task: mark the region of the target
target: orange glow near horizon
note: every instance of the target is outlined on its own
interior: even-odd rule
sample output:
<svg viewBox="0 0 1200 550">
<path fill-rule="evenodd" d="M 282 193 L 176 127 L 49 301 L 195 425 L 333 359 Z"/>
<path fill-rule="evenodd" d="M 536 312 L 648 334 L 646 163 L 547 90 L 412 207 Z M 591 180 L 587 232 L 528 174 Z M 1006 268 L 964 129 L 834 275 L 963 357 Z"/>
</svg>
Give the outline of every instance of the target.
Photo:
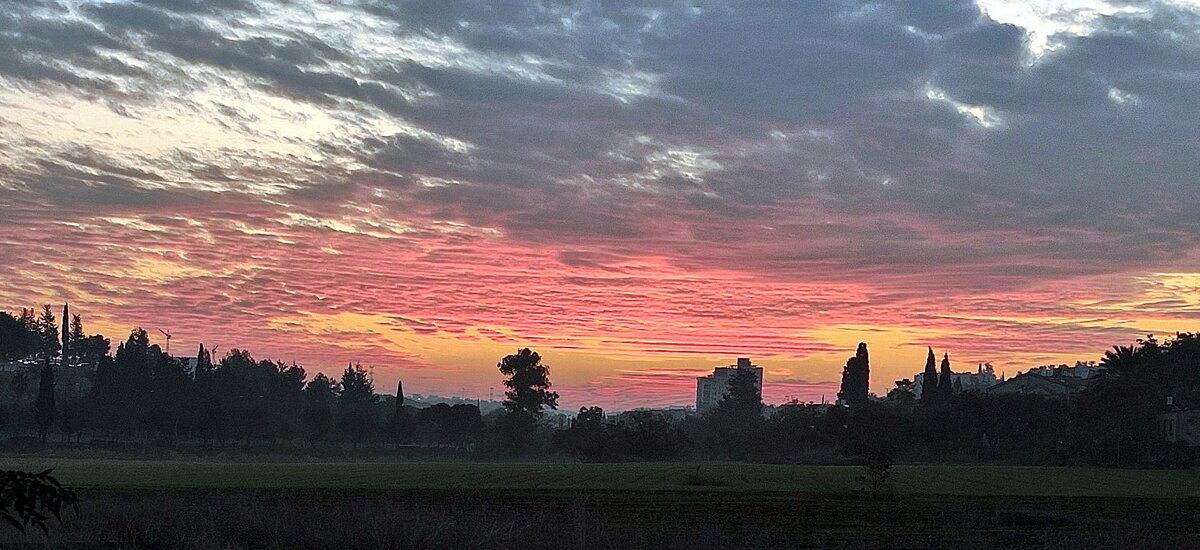
<svg viewBox="0 0 1200 550">
<path fill-rule="evenodd" d="M 522 346 L 543 354 L 567 408 L 597 404 L 613 409 L 691 404 L 695 377 L 744 356 L 767 368 L 766 402 L 834 400 L 842 366 L 860 341 L 871 347 L 872 391 L 884 395 L 895 380 L 913 376 L 923 365 L 926 345 L 949 353 L 957 370 L 971 370 L 984 361 L 1009 374 L 1040 364 L 1096 360 L 1107 347 L 1150 332 L 1165 334 L 1187 329 L 1193 313 L 1164 302 L 1176 291 L 1186 295 L 1199 275 L 1186 273 L 1122 274 L 1044 284 L 1023 291 L 972 292 L 969 287 L 927 297 L 897 288 L 823 281 L 770 280 L 727 270 L 681 268 L 662 258 L 621 257 L 604 265 L 563 263 L 561 251 L 528 252 L 506 245 L 503 238 L 467 228 L 419 237 L 365 235 L 342 228 L 290 226 L 276 222 L 256 230 L 192 218 L 145 219 L 133 215 L 117 223 L 92 220 L 78 222 L 80 228 L 107 223 L 107 231 L 81 230 L 50 257 L 15 272 L 0 289 L 10 309 L 68 300 L 83 315 L 89 332 L 102 332 L 117 342 L 134 325 L 172 330 L 176 354 L 184 355 L 201 342 L 222 349 L 247 348 L 258 356 L 299 362 L 309 370 L 336 374 L 348 361 L 373 366 L 379 391 L 388 391 L 402 378 L 410 392 L 483 398 L 502 392 L 495 362 Z M 106 250 L 106 255 L 76 266 L 89 249 Z M 217 252 L 236 249 L 233 239 L 254 244 L 237 255 Z M 165 229 L 147 232 L 142 224 L 162 224 Z M 97 235 L 125 246 L 89 241 Z M 43 239 L 31 231 L 23 245 Z"/>
</svg>

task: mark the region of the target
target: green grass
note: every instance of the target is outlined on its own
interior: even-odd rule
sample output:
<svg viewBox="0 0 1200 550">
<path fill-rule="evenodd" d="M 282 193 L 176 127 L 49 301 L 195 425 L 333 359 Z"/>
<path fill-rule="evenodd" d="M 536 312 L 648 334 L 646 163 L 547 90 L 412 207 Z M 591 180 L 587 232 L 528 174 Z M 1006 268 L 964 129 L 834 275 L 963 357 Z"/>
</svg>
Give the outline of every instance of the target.
<svg viewBox="0 0 1200 550">
<path fill-rule="evenodd" d="M 0 469 L 42 470 L 51 467 L 64 485 L 84 489 L 188 489 L 313 490 L 336 489 L 397 491 L 410 490 L 497 490 L 532 489 L 548 492 L 632 492 L 685 491 L 747 493 L 785 493 L 832 496 L 851 493 L 859 488 L 857 467 L 723 463 L 699 463 L 702 477 L 720 482 L 702 487 L 688 482 L 696 473 L 697 463 L 582 464 L 562 463 L 248 463 L 78 459 L 25 457 L 0 459 Z M 1019 497 L 1200 498 L 1200 475 L 1193 471 L 1003 466 L 913 466 L 895 466 L 891 485 L 895 494 L 909 496 Z"/>
</svg>

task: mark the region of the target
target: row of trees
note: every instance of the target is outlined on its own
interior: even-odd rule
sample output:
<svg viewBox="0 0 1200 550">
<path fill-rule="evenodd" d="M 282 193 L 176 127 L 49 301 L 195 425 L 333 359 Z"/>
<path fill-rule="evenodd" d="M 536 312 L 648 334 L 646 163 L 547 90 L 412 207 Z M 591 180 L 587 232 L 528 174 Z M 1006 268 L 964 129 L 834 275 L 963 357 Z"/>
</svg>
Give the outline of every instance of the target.
<svg viewBox="0 0 1200 550">
<path fill-rule="evenodd" d="M 551 390 L 550 370 L 535 351 L 524 349 L 501 359 L 497 367 L 506 380 L 503 413 L 484 419 L 476 405 L 438 405 L 419 409 L 406 404 L 400 387 L 395 397 L 378 395 L 370 375 L 358 365 L 349 365 L 338 378 L 309 374 L 298 364 L 256 359 L 246 350 L 233 349 L 217 360 L 201 345 L 192 367 L 151 344 L 145 330 L 137 329 L 111 353 L 108 339 L 84 336 L 77 316 L 66 335 L 67 355 L 92 361 L 55 361 L 48 334 L 59 334 L 48 306 L 31 325 L 29 310 L 18 316 L 0 315 L 0 328 L 8 326 L 0 345 L 6 351 L 20 348 L 10 340 L 47 342 L 30 355 L 41 358 L 34 381 L 22 371 L 7 374 L 14 412 L 21 412 L 44 439 L 56 427 L 65 438 L 80 441 L 85 431 L 98 440 L 141 438 L 170 446 L 189 440 L 204 446 L 262 442 L 287 442 L 447 446 L 483 453 L 521 454 L 564 453 L 586 460 L 665 460 L 684 457 L 766 460 L 828 461 L 851 455 L 880 451 L 915 460 L 977 458 L 1049 463 L 1078 462 L 1125 464 L 1150 459 L 1157 450 L 1155 420 L 1170 396 L 1178 407 L 1200 407 L 1200 337 L 1183 333 L 1162 343 L 1150 336 L 1133 346 L 1114 348 L 1102 359 L 1103 377 L 1072 399 L 925 391 L 921 401 L 873 398 L 866 392 L 870 361 L 865 344 L 847 361 L 840 407 L 785 404 L 766 415 L 754 371 L 737 372 L 716 409 L 705 415 L 677 418 L 654 412 L 634 412 L 610 418 L 598 407 L 583 407 L 568 430 L 552 430 L 541 418 L 545 409 L 558 407 L 558 395 Z M 73 393 L 58 385 L 79 370 L 88 372 L 87 390 Z M 940 378 L 946 378 L 949 362 L 944 360 Z M 932 371 L 936 360 L 931 351 L 927 371 Z"/>
<path fill-rule="evenodd" d="M 857 456 L 893 456 L 909 461 L 998 460 L 1024 463 L 1126 465 L 1144 463 L 1183 465 L 1191 463 L 1192 453 L 1185 443 L 1167 444 L 1158 439 L 1156 416 L 1171 409 L 1200 408 L 1200 335 L 1185 333 L 1163 342 L 1149 336 L 1133 346 L 1118 346 L 1104 355 L 1100 378 L 1073 397 L 949 392 L 948 375 L 926 376 L 939 382 L 922 393 L 922 400 L 861 398 L 861 379 L 866 367 L 864 346 L 848 363 L 845 377 L 852 391 L 843 386 L 842 406 L 818 406 L 793 403 L 778 407 L 764 417 L 751 374 L 735 379 L 727 396 L 711 414 L 672 421 L 665 417 L 599 422 L 603 412 L 591 407 L 581 410 L 574 426 L 557 438 L 564 450 L 580 458 L 591 460 L 677 458 L 707 458 L 825 462 L 845 460 Z M 948 360 L 943 359 L 942 373 L 949 372 Z M 653 426 L 654 437 L 647 435 L 645 426 Z M 930 354 L 930 370 L 936 359 Z"/>
<path fill-rule="evenodd" d="M 304 368 L 294 363 L 255 359 L 248 350 L 233 349 L 217 360 L 202 344 L 193 362 L 172 357 L 151 342 L 146 331 L 137 327 L 112 353 L 110 341 L 100 336 L 83 337 L 82 319 L 74 315 L 71 330 L 59 331 L 51 306 L 44 306 L 39 317 L 26 308 L 18 317 L 0 311 L 0 363 L 25 362 L 25 367 L 6 374 L 11 401 L 5 415 L 16 428 L 35 429 L 42 441 L 56 428 L 66 440 L 81 441 L 85 432 L 100 441 L 140 438 L 170 447 L 184 440 L 195 440 L 203 446 L 258 442 L 277 443 L 284 441 L 410 444 L 474 447 L 487 431 L 478 406 L 440 404 L 420 409 L 406 405 L 400 386 L 395 397 L 377 394 L 371 377 L 360 365 L 348 365 L 337 380 L 319 372 L 310 378 Z M 558 395 L 550 390 L 549 371 L 538 354 L 526 348 L 502 359 L 497 367 L 506 378 L 505 414 L 489 423 L 500 436 L 495 444 L 518 452 L 531 444 L 544 408 L 557 406 Z M 59 386 L 55 374 L 74 377 L 76 390 Z M 28 361 L 37 361 L 38 380 L 30 380 Z M 25 399 L 35 387 L 36 394 L 31 403 Z"/>
<path fill-rule="evenodd" d="M 0 310 L 0 365 L 15 361 L 28 359 L 39 360 L 56 358 L 75 363 L 96 364 L 102 355 L 107 354 L 108 342 L 101 336 L 85 336 L 82 318 L 77 314 L 71 314 L 69 306 L 64 304 L 62 311 L 62 329 L 51 305 L 43 305 L 39 315 L 32 309 L 25 308 L 16 316 Z"/>
</svg>

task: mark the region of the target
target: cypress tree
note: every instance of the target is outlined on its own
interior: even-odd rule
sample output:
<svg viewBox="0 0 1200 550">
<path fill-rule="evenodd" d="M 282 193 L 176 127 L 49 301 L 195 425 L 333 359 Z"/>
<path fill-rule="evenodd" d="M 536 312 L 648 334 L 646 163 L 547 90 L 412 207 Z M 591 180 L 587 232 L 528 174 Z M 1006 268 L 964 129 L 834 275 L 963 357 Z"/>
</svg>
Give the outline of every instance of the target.
<svg viewBox="0 0 1200 550">
<path fill-rule="evenodd" d="M 859 343 L 855 356 L 848 359 L 842 374 L 841 390 L 838 395 L 839 399 L 845 404 L 850 405 L 866 402 L 868 398 L 869 384 L 869 356 L 866 343 Z"/>
<path fill-rule="evenodd" d="M 932 404 L 936 402 L 940 396 L 938 384 L 938 377 L 936 367 L 936 357 L 931 347 L 929 347 L 926 363 L 922 378 L 922 385 L 921 402 L 927 404 Z"/>
<path fill-rule="evenodd" d="M 214 369 L 212 361 L 211 354 L 204 346 L 201 342 L 199 346 L 195 368 L 193 373 L 193 377 L 199 379 L 210 373 Z"/>
<path fill-rule="evenodd" d="M 940 379 L 939 377 L 938 389 L 941 395 L 940 396 L 944 401 L 948 402 L 953 394 L 953 385 L 951 368 L 947 353 L 945 353 L 941 364 Z"/>
<path fill-rule="evenodd" d="M 388 421 L 388 430 L 393 442 L 397 447 L 404 441 L 409 439 L 413 431 L 413 423 L 403 408 L 404 400 L 402 381 L 398 381 L 396 396 L 394 404 L 394 410 Z"/>
<path fill-rule="evenodd" d="M 61 337 L 61 350 L 62 364 L 65 365 L 69 353 L 70 333 L 70 321 L 69 304 L 64 303 L 62 316 Z"/>
</svg>

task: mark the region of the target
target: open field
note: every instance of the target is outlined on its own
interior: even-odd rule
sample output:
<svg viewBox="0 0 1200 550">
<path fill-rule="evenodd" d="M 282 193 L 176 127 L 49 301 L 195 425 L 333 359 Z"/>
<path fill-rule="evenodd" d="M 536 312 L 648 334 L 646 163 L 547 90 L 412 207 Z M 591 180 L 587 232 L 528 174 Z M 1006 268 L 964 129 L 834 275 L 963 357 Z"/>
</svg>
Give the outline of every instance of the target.
<svg viewBox="0 0 1200 550">
<path fill-rule="evenodd" d="M 892 497 L 876 499 L 857 493 L 856 467 L 722 463 L 548 464 L 514 463 L 256 463 L 59 459 L 26 457 L 0 459 L 0 468 L 42 469 L 52 466 L 65 484 L 81 489 L 82 512 L 51 532 L 51 545 L 145 548 L 730 548 L 748 549 L 769 548 L 1200 548 L 1200 480 L 1195 472 L 979 466 L 897 466 Z M 0 531 L 0 543 L 45 540 Z M 699 466 L 704 485 L 689 484 Z"/>
<path fill-rule="evenodd" d="M 533 490 L 546 492 L 683 491 L 763 493 L 788 493 L 830 496 L 851 494 L 859 488 L 857 467 L 726 463 L 618 463 L 614 464 L 536 463 L 233 463 L 208 462 L 68 459 L 25 457 L 0 459 L 0 468 L 39 470 L 53 467 L 60 480 L 69 486 L 94 489 L 124 489 L 372 490 L 391 491 L 418 490 Z M 1200 499 L 1200 473 L 1186 470 L 1148 470 L 1004 466 L 901 465 L 893 468 L 892 490 L 899 496 L 1058 497 Z M 688 483 L 698 470 L 705 483 L 701 487 Z"/>
</svg>

